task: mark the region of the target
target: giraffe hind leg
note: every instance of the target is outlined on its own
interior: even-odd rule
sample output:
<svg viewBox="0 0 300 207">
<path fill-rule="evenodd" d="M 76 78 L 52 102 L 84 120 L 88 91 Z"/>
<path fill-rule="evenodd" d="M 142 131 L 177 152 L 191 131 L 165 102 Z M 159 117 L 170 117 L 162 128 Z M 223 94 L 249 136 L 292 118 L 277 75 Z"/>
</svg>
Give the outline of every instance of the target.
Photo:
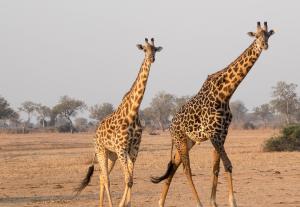
<svg viewBox="0 0 300 207">
<path fill-rule="evenodd" d="M 190 186 L 192 190 L 192 192 L 197 202 L 197 207 L 202 207 L 202 204 L 200 200 L 196 189 L 192 178 L 192 174 L 191 172 L 189 156 L 188 143 L 187 144 L 188 140 L 186 138 L 184 142 L 179 145 L 175 145 L 180 155 L 182 163 L 183 163 L 184 173 L 185 173 Z"/>
<path fill-rule="evenodd" d="M 164 206 L 167 194 L 173 178 L 177 170 L 181 163 L 180 155 L 177 151 L 170 162 L 169 161 L 167 172 L 161 177 L 152 178 L 152 183 L 154 180 L 154 183 L 160 180 L 166 179 L 166 182 L 164 183 L 162 192 L 160 198 L 159 203 L 159 207 L 163 207 Z"/>
<path fill-rule="evenodd" d="M 112 152 L 108 152 L 108 175 L 110 174 L 114 166 L 117 159 L 117 158 L 116 154 Z M 103 180 L 102 182 L 100 178 L 100 190 L 99 199 L 100 207 L 104 206 L 103 205 L 104 197 L 104 185 Z"/>
<path fill-rule="evenodd" d="M 108 151 L 105 149 L 101 150 L 99 150 L 97 154 L 99 164 L 100 172 L 100 193 L 99 191 L 100 201 L 101 201 L 99 204 L 101 207 L 103 200 L 103 196 L 102 196 L 103 192 L 103 186 L 102 189 L 102 193 L 101 190 L 101 185 L 103 185 L 107 195 L 109 206 L 112 207 L 112 202 L 110 190 L 110 184 L 108 172 Z M 101 200 L 101 195 L 102 197 L 102 201 Z"/>
</svg>

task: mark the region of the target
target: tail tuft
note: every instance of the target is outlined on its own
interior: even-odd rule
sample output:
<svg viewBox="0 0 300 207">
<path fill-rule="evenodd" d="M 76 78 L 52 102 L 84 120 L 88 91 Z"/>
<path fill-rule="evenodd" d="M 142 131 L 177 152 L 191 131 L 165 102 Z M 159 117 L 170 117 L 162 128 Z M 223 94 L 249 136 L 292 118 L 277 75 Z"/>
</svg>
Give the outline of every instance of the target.
<svg viewBox="0 0 300 207">
<path fill-rule="evenodd" d="M 151 182 L 156 184 L 167 178 L 168 178 L 171 173 L 173 169 L 173 165 L 172 160 L 168 163 L 167 169 L 165 173 L 165 174 L 160 177 L 151 177 Z"/>
<path fill-rule="evenodd" d="M 94 165 L 90 165 L 92 166 L 89 166 L 88 171 L 85 177 L 82 181 L 80 185 L 76 188 L 75 187 L 74 192 L 76 192 L 76 196 L 78 196 L 85 187 L 89 184 L 94 171 Z"/>
</svg>

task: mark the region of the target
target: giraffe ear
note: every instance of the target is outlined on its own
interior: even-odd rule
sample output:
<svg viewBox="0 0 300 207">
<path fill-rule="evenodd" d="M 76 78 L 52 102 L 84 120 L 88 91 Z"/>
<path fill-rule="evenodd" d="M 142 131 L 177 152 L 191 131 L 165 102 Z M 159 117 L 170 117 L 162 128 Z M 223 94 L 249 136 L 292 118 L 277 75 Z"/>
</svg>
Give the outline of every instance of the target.
<svg viewBox="0 0 300 207">
<path fill-rule="evenodd" d="M 255 33 L 253 32 L 248 32 L 247 34 L 251 37 L 255 37 Z"/>
<path fill-rule="evenodd" d="M 273 35 L 275 32 L 274 30 L 270 30 L 269 32 L 269 36 Z"/>
<path fill-rule="evenodd" d="M 136 45 L 139 50 L 143 50 L 143 46 L 140 44 L 138 44 Z"/>
<path fill-rule="evenodd" d="M 155 48 L 156 52 L 160 52 L 163 48 L 164 47 L 156 47 L 156 50 Z"/>
</svg>

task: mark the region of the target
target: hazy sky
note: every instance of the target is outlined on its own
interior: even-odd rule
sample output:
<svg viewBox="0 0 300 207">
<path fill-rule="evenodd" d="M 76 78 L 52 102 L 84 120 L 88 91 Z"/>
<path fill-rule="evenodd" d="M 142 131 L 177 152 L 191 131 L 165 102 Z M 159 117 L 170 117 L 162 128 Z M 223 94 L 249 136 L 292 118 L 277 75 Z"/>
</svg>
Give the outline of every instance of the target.
<svg viewBox="0 0 300 207">
<path fill-rule="evenodd" d="M 0 94 L 8 100 L 14 107 L 18 107 L 25 99 L 51 106 L 56 104 L 60 96 L 67 95 L 83 100 L 89 105 L 104 102 L 110 102 L 117 106 L 135 79 L 144 56 L 136 47 L 136 43 L 143 43 L 145 37 L 154 37 L 157 45 L 164 48 L 156 57 L 156 61 L 152 66 L 149 80 L 142 107 L 146 106 L 157 92 L 162 90 L 179 96 L 195 94 L 200 88 L 207 75 L 223 68 L 236 58 L 253 41 L 246 33 L 255 30 L 257 21 L 268 21 L 269 27 L 277 32 L 269 39 L 269 49 L 263 53 L 231 100 L 241 99 L 250 110 L 255 106 L 270 101 L 271 89 L 279 80 L 300 84 L 299 60 L 300 46 L 299 1 L 252 0 L 248 1 L 188 1 L 162 0 L 98 1 L 30 0 L 0 0 Z"/>
</svg>

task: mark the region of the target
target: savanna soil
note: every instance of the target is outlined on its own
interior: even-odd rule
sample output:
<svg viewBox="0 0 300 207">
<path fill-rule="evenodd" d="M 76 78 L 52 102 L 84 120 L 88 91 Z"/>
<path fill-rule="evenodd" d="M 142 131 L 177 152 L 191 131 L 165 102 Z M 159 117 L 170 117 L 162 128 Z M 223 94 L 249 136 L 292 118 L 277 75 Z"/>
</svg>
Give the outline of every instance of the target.
<svg viewBox="0 0 300 207">
<path fill-rule="evenodd" d="M 92 134 L 45 134 L 8 135 L 0 134 L 0 207 L 36 207 L 43 206 L 60 207 L 64 206 L 81 207 L 98 207 L 99 175 L 98 164 L 90 185 L 76 199 L 72 199 L 74 189 L 85 175 L 94 153 L 92 142 Z M 300 152 L 282 152 L 270 153 L 262 152 L 261 145 L 265 140 L 277 132 L 272 130 L 230 130 L 225 146 L 233 165 L 234 190 L 239 207 L 293 207 L 300 206 Z M 170 134 L 166 132 L 155 136 L 144 134 L 135 168 L 134 182 L 132 200 L 132 206 L 139 207 L 147 206 L 152 207 L 157 206 L 158 201 L 163 184 L 152 184 L 149 179 L 150 176 L 164 174 L 170 155 Z M 212 168 L 212 144 L 208 141 L 193 148 L 190 155 L 193 178 L 200 197 L 204 206 L 209 206 Z M 173 180 L 165 206 L 180 207 L 196 206 L 181 166 Z M 118 162 L 110 176 L 113 202 L 116 207 L 124 190 L 123 174 Z M 227 184 L 223 166 L 221 166 L 217 196 L 217 203 L 221 206 L 227 206 Z"/>
</svg>

